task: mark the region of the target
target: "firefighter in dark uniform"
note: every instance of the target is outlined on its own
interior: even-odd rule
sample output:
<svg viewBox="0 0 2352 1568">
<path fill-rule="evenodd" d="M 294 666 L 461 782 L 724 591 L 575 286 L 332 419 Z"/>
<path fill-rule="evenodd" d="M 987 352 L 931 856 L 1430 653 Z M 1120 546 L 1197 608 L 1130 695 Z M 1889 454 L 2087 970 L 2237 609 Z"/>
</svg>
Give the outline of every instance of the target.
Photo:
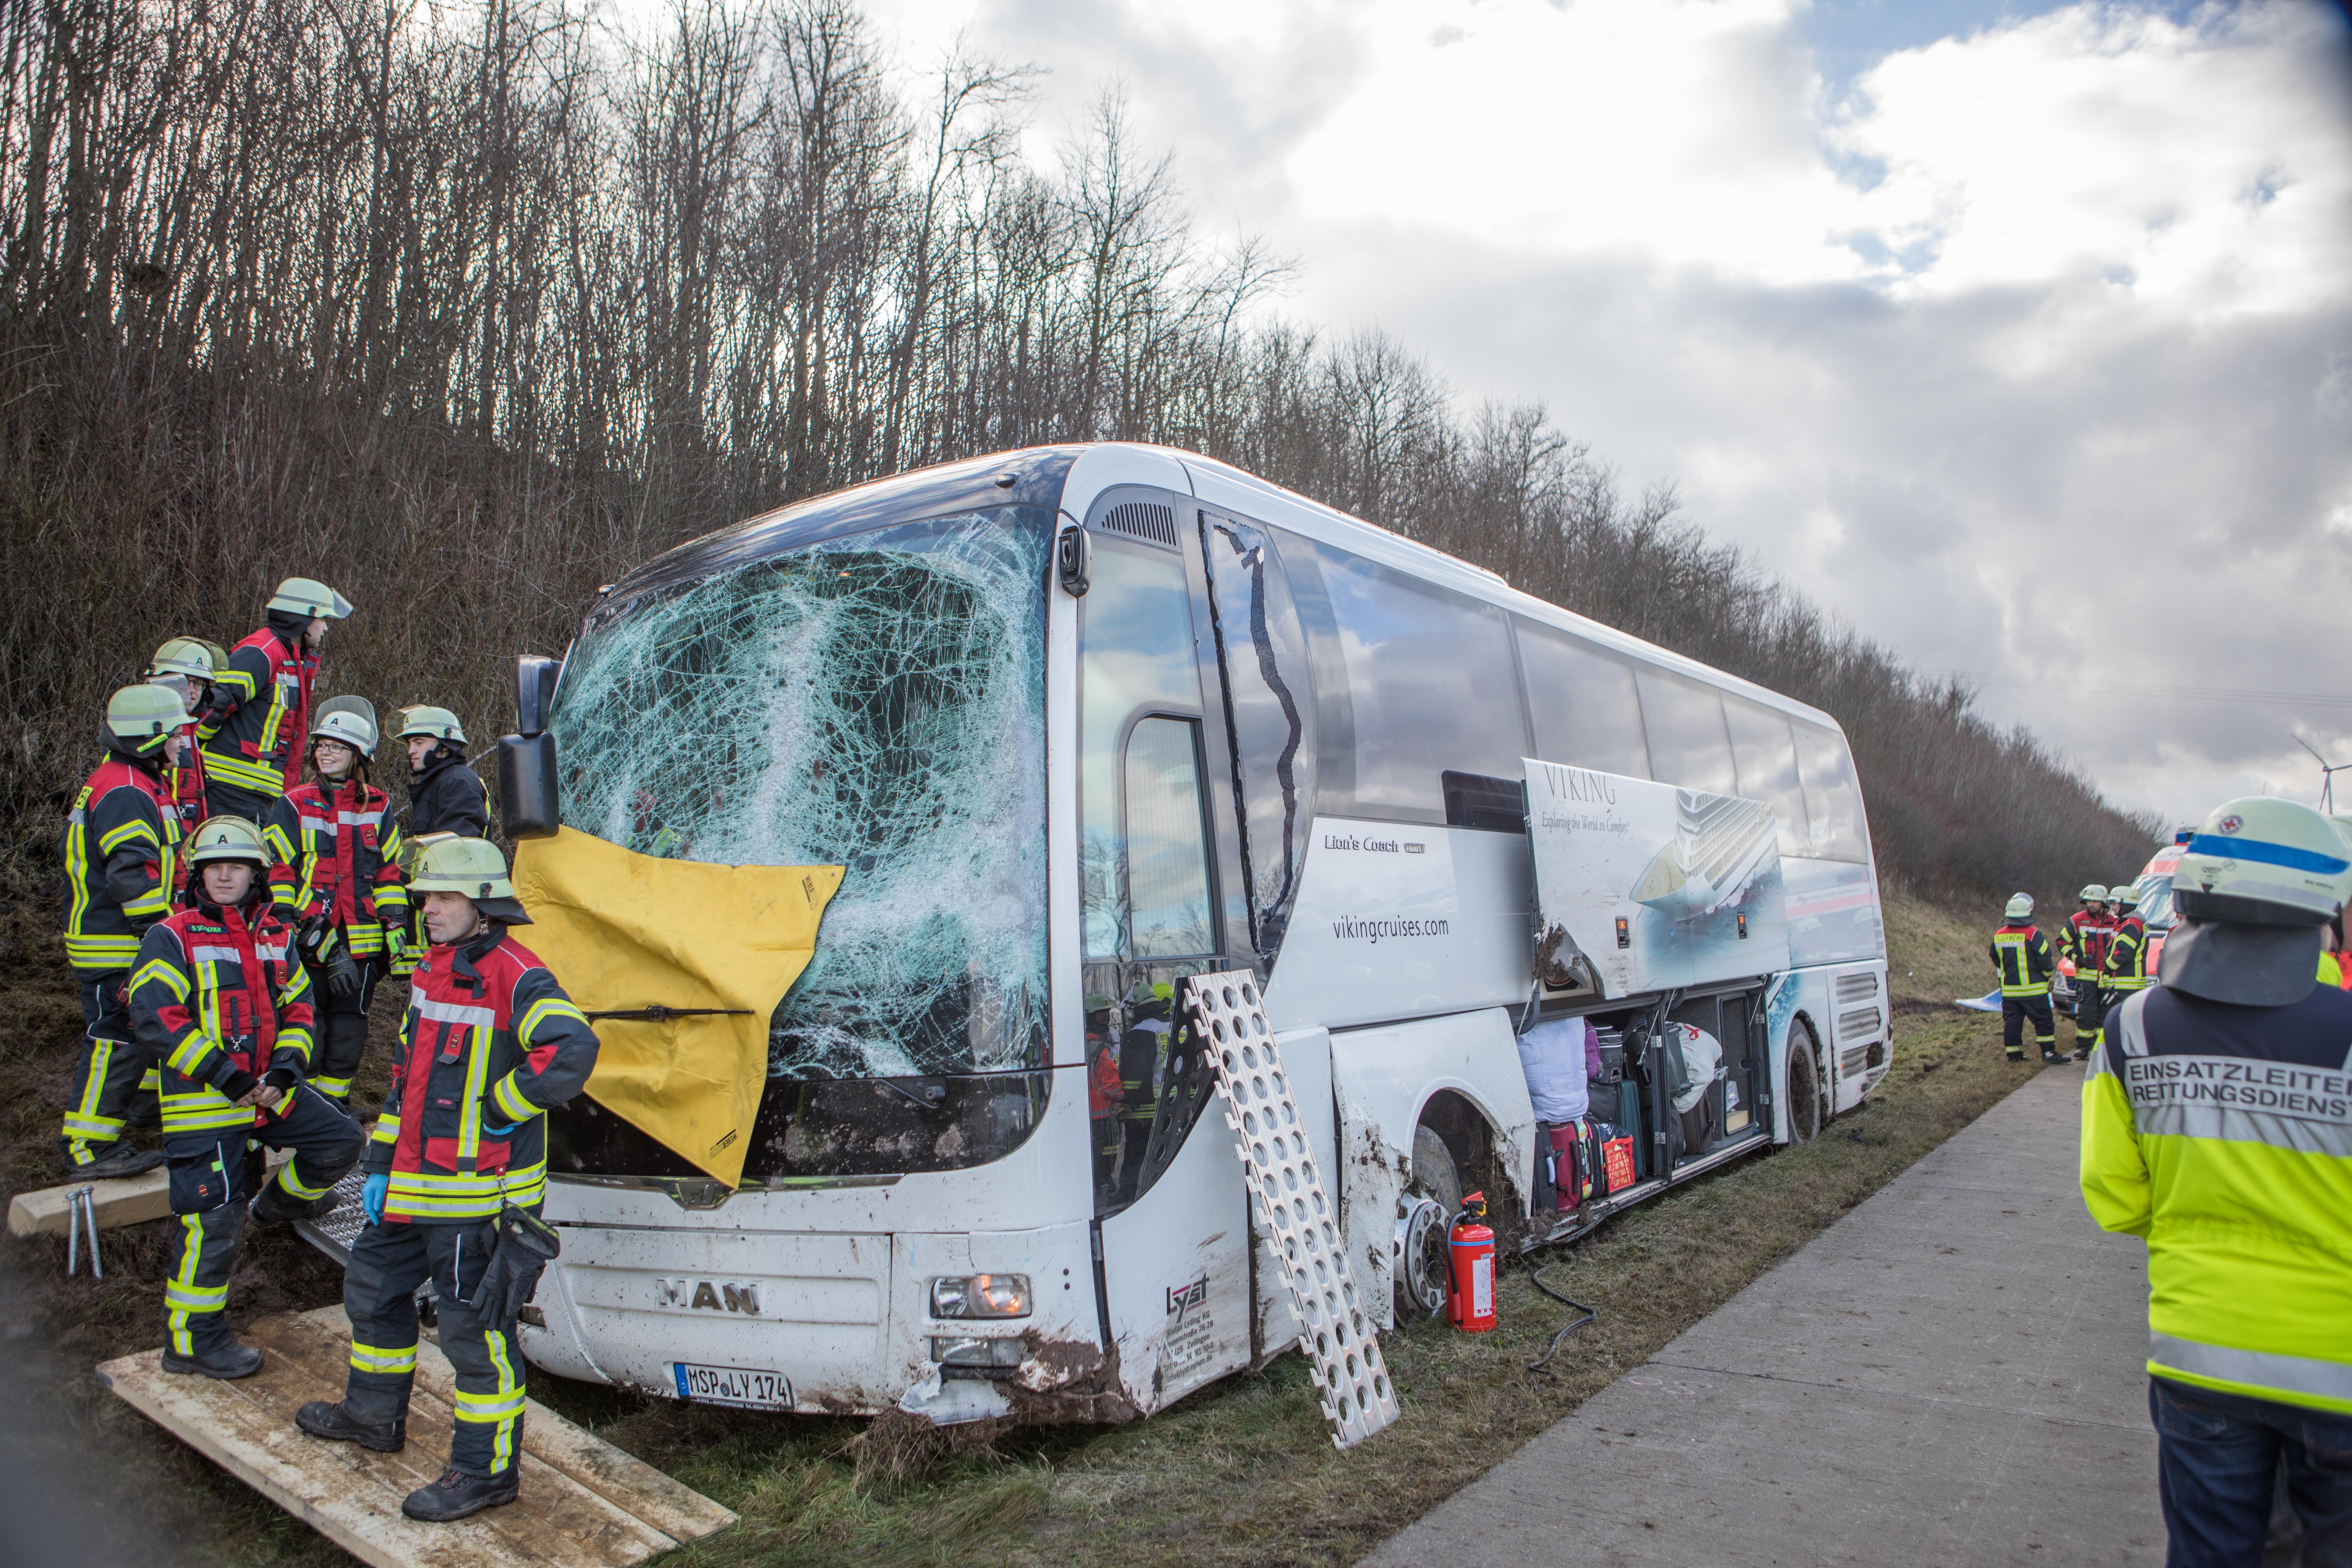
<svg viewBox="0 0 2352 1568">
<path fill-rule="evenodd" d="M 288 578 L 268 603 L 266 624 L 232 649 L 226 666 L 215 670 L 213 698 L 199 730 L 210 814 L 236 815 L 261 826 L 271 805 L 300 780 L 310 713 L 310 693 L 328 621 L 349 617 L 353 606 L 325 584 L 308 578 Z"/>
<path fill-rule="evenodd" d="M 2131 995 L 2148 987 L 2150 981 L 2146 966 L 2147 928 L 2136 910 L 2136 884 L 2126 882 L 2109 889 L 2109 900 L 2114 911 L 2114 928 L 2102 972 L 2103 1008 L 2110 1014 Z"/>
<path fill-rule="evenodd" d="M 516 1274 L 502 1261 L 508 1206 L 535 1216 L 545 1190 L 545 1111 L 563 1105 L 584 1086 L 597 1057 L 597 1038 L 545 966 L 506 931 L 527 921 L 497 846 L 484 839 L 450 837 L 425 847 L 411 883 L 433 946 L 415 968 L 388 1092 L 369 1148 L 363 1199 L 370 1223 L 354 1240 L 344 1284 L 344 1305 L 353 1331 L 346 1394 L 341 1403 L 311 1402 L 298 1411 L 298 1425 L 311 1435 L 391 1453 L 403 1447 L 419 1330 L 414 1292 L 429 1277 L 436 1286 L 439 1342 L 456 1372 L 456 1425 L 448 1467 L 439 1480 L 407 1496 L 403 1512 L 423 1521 L 457 1520 L 517 1497 L 525 1391 L 513 1321 L 537 1273 Z"/>
<path fill-rule="evenodd" d="M 2051 978 L 2056 968 L 2049 942 L 2032 922 L 2032 899 L 2021 891 L 2007 901 L 2004 924 L 1997 929 L 1988 952 L 1999 973 L 2003 1017 L 2004 1048 L 2008 1060 L 2025 1061 L 2022 1027 L 2031 1019 L 2042 1060 L 2050 1064 L 2066 1059 L 2054 1049 L 2054 1018 L 2050 999 Z"/>
<path fill-rule="evenodd" d="M 2082 905 L 2060 933 L 2061 955 L 2074 963 L 2074 989 L 2075 1060 L 2086 1059 L 2096 1038 L 2102 1015 L 2101 978 L 2106 949 L 2113 934 L 2113 923 L 2106 908 L 2107 889 L 2101 884 L 2088 884 L 2078 894 Z"/>
<path fill-rule="evenodd" d="M 1124 1196 L 1132 1196 L 1143 1172 L 1150 1134 L 1157 1115 L 1164 1064 L 1173 1024 L 1173 985 L 1163 981 L 1129 996 L 1119 1051 L 1120 1092 L 1118 1116 L 1124 1140 L 1120 1168 Z"/>
<path fill-rule="evenodd" d="M 269 881 L 280 916 L 294 931 L 320 1018 L 311 1086 L 347 1107 L 352 1081 L 364 1054 L 370 1007 L 377 983 L 403 956 L 408 931 L 407 895 L 399 870 L 402 835 L 391 817 L 388 795 L 368 783 L 367 765 L 378 738 L 373 711 L 362 698 L 338 697 L 321 705 L 310 746 L 314 779 L 295 787 L 273 807 L 264 838 L 272 857 Z"/>
<path fill-rule="evenodd" d="M 171 913 L 183 835 L 165 777 L 188 718 L 178 694 L 157 684 L 140 684 L 113 693 L 101 731 L 108 757 L 88 778 L 68 815 L 60 849 L 64 874 L 64 940 L 68 962 L 79 976 L 86 1034 L 61 1130 L 61 1149 L 77 1179 L 133 1175 L 164 1163 L 163 1152 L 138 1150 L 126 1137 L 128 1123 L 156 1090 L 152 1062 L 137 1044 L 128 1008 L 128 984 L 145 932 Z"/>
<path fill-rule="evenodd" d="M 146 673 L 148 681 L 177 694 L 191 717 L 181 731 L 184 743 L 165 774 L 169 796 L 180 819 L 183 836 L 192 833 L 208 814 L 196 720 L 210 706 L 215 668 L 214 646 L 197 638 L 174 637 L 158 648 Z"/>
<path fill-rule="evenodd" d="M 264 1353 L 232 1338 L 225 1322 L 228 1282 L 245 1222 L 308 1218 L 334 1206 L 333 1185 L 358 1162 L 364 1143 L 361 1129 L 337 1105 L 307 1086 L 313 1020 L 309 982 L 263 881 L 267 860 L 259 833 L 241 817 L 209 818 L 190 841 L 189 905 L 146 932 L 130 987 L 130 1009 L 140 1040 L 163 1066 L 162 1112 L 178 1245 L 165 1295 L 168 1338 L 161 1361 L 164 1371 L 236 1380 L 260 1370 Z M 256 1146 L 291 1149 L 294 1157 L 253 1196 Z"/>
<path fill-rule="evenodd" d="M 2144 1237 L 2147 1257 L 2149 1411 L 2159 1439 L 2158 1488 L 2173 1564 L 2261 1564 L 2279 1481 L 2305 1531 L 2299 1561 L 2312 1565 L 2352 1563 L 2352 1348 L 2345 1305 L 2352 1296 L 2352 1101 L 2343 1085 L 2352 1038 L 2352 995 L 2315 980 L 2323 927 L 2340 915 L 2352 878 L 2352 851 L 2320 814 L 2289 801 L 2255 797 L 2222 805 L 2189 837 L 2171 882 L 2179 921 L 2162 944 L 2161 984 L 2128 992 L 2112 1014 L 2083 1088 L 2080 1184 L 2091 1216 L 2105 1229 Z"/>
<path fill-rule="evenodd" d="M 409 769 L 408 795 L 410 805 L 407 832 L 412 838 L 444 833 L 477 837 L 488 837 L 489 808 L 488 786 L 465 761 L 466 738 L 456 714 L 446 709 L 417 704 L 400 710 L 404 721 L 399 733 L 406 748 Z"/>
</svg>

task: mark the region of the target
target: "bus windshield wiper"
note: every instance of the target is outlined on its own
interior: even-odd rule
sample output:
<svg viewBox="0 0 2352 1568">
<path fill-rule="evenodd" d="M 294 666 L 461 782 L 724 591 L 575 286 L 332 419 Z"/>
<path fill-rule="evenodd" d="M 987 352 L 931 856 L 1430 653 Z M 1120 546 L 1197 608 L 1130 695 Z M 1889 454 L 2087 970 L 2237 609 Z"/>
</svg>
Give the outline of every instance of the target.
<svg viewBox="0 0 2352 1568">
<path fill-rule="evenodd" d="M 673 1018 L 707 1016 L 749 1016 L 749 1009 L 690 1008 L 677 1008 L 656 1004 L 638 1008 L 584 1012 L 583 1016 L 591 1021 L 602 1019 L 661 1022 Z"/>
</svg>

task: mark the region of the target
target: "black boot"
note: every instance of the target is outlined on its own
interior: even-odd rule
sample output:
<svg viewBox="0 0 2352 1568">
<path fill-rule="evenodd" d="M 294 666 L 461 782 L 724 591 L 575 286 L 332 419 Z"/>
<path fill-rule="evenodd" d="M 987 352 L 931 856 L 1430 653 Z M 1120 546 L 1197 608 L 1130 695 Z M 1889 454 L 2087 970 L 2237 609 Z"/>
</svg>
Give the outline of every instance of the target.
<svg viewBox="0 0 2352 1568">
<path fill-rule="evenodd" d="M 342 1403 L 316 1401 L 304 1404 L 297 1412 L 296 1423 L 302 1431 L 327 1440 L 352 1442 L 374 1452 L 399 1453 L 404 1446 L 404 1417 L 380 1424 L 369 1424 L 352 1415 Z"/>
<path fill-rule="evenodd" d="M 241 1379 L 258 1372 L 265 1362 L 263 1351 L 231 1340 L 194 1356 L 183 1356 L 166 1348 L 162 1353 L 161 1363 L 163 1372 L 181 1374 L 199 1374 L 224 1381 Z"/>
<path fill-rule="evenodd" d="M 476 1477 L 451 1468 L 436 1482 L 411 1492 L 403 1501 L 402 1511 L 407 1518 L 430 1522 L 452 1521 L 490 1508 L 514 1502 L 519 1493 L 519 1465 L 496 1477 Z"/>
<path fill-rule="evenodd" d="M 104 1155 L 87 1164 L 69 1166 L 69 1176 L 76 1181 L 112 1179 L 139 1174 L 163 1165 L 167 1158 L 161 1150 L 141 1150 L 125 1140 L 111 1146 Z"/>
<path fill-rule="evenodd" d="M 2044 1049 L 2042 1054 L 2042 1061 L 2046 1064 L 2063 1064 L 2068 1061 L 2068 1058 L 2052 1049 Z"/>
<path fill-rule="evenodd" d="M 252 1202 L 248 1211 L 249 1218 L 257 1223 L 278 1223 L 318 1218 L 332 1212 L 339 1205 L 338 1195 L 331 1190 L 317 1200 L 300 1199 L 287 1192 L 279 1182 L 270 1181 Z"/>
</svg>

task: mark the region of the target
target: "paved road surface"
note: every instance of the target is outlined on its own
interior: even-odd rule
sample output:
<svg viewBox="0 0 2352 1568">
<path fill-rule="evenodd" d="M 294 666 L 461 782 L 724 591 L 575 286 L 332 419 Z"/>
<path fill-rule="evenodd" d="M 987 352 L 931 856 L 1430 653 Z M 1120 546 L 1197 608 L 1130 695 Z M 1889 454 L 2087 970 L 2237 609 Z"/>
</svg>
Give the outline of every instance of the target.
<svg viewBox="0 0 2352 1568">
<path fill-rule="evenodd" d="M 2146 1400 L 2145 1247 L 2098 1231 L 2075 1189 L 2079 1068 L 2046 1070 L 1691 1330 L 1371 1555 L 1369 1568 L 1541 1568 L 1549 1564 L 1900 1564 L 1903 1568 L 2162 1563 L 2164 1541 Z"/>
</svg>

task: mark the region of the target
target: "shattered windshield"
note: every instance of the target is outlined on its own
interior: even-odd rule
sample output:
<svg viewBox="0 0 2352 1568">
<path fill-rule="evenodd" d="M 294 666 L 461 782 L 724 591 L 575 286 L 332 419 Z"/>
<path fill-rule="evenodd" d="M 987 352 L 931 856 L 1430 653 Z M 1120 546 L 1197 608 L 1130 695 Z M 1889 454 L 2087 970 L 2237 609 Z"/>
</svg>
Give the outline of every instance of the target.
<svg viewBox="0 0 2352 1568">
<path fill-rule="evenodd" d="M 1036 1068 L 1046 1059 L 1045 577 L 1051 517 L 1037 510 L 1007 507 L 854 535 L 757 563 L 597 615 L 566 664 L 554 718 L 565 824 L 646 855 L 726 864 L 843 864 L 847 873 L 824 917 L 814 959 L 773 1016 L 770 1040 L 771 1078 L 803 1081 L 971 1074 Z"/>
</svg>

